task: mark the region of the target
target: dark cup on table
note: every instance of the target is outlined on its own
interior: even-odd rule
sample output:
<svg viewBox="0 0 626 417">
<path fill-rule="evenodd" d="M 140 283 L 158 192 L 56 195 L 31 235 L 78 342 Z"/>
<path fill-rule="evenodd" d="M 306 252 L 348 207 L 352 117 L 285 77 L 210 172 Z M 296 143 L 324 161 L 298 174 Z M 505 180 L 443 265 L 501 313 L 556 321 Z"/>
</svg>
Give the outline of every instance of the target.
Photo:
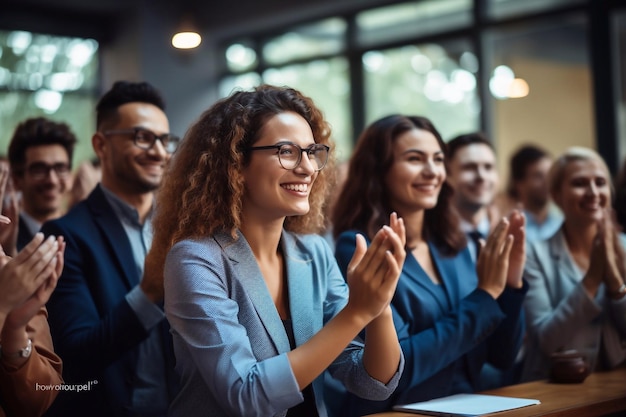
<svg viewBox="0 0 626 417">
<path fill-rule="evenodd" d="M 567 351 L 556 352 L 551 355 L 551 381 L 559 383 L 580 383 L 584 381 L 590 372 L 589 366 L 584 355 L 575 350 L 565 350 Z"/>
</svg>

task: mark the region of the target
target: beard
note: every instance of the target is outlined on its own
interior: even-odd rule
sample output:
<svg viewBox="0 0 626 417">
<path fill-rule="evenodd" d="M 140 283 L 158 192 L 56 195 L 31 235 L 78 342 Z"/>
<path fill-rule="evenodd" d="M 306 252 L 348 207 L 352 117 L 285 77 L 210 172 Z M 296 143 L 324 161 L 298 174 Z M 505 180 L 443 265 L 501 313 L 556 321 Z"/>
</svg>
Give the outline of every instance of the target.
<svg viewBox="0 0 626 417">
<path fill-rule="evenodd" d="M 128 169 L 126 169 L 117 171 L 116 176 L 117 180 L 121 187 L 131 194 L 144 194 L 152 192 L 158 189 L 162 181 L 162 176 L 153 179 L 144 177 L 138 172 Z"/>
<path fill-rule="evenodd" d="M 544 193 L 535 193 L 529 195 L 527 205 L 531 207 L 536 209 L 540 209 L 546 206 L 549 202 L 550 201 L 548 195 Z"/>
</svg>

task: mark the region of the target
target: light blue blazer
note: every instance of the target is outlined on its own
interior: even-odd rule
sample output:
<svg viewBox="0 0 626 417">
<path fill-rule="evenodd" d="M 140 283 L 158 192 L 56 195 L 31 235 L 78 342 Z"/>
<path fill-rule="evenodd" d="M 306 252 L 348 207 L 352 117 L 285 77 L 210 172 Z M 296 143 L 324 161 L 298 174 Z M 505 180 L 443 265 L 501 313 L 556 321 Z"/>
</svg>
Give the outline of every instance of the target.
<svg viewBox="0 0 626 417">
<path fill-rule="evenodd" d="M 548 240 L 536 242 L 529 247 L 524 275 L 529 284 L 529 290 L 524 301 L 528 333 L 527 348 L 522 379 L 526 381 L 549 377 L 550 363 L 550 354 L 561 350 L 576 349 L 585 355 L 592 369 L 613 368 L 626 360 L 626 297 L 616 301 L 606 297 L 603 284 L 599 289 L 596 297 L 592 299 L 581 284 L 584 274 L 572 260 L 562 229 Z"/>
<path fill-rule="evenodd" d="M 284 416 L 288 409 L 304 400 L 285 354 L 291 350 L 287 335 L 253 254 L 245 238 L 240 234 L 235 241 L 230 235 L 222 234 L 196 241 L 188 240 L 177 243 L 168 254 L 165 266 L 165 311 L 172 328 L 177 371 L 181 377 L 182 390 L 170 408 L 170 416 Z M 348 289 L 326 242 L 318 235 L 297 235 L 284 231 L 281 240 L 285 261 L 290 310 L 296 345 L 301 345 L 315 334 L 346 305 L 348 297 Z M 387 385 L 372 379 L 362 365 L 363 345 L 355 341 L 348 346 L 329 368 L 334 377 L 340 379 L 350 391 L 367 398 L 382 400 L 390 395 L 397 385 L 405 362 L 402 358 L 397 373 Z M 312 383 L 319 415 L 326 416 L 322 376 Z"/>
</svg>

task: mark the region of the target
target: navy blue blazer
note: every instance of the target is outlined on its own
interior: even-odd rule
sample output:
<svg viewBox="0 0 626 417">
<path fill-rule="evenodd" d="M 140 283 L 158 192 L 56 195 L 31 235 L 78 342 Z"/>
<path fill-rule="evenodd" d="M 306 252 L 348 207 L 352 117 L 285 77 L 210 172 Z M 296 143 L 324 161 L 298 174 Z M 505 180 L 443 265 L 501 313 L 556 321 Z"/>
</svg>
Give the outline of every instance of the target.
<svg viewBox="0 0 626 417">
<path fill-rule="evenodd" d="M 20 214 L 18 225 L 18 233 L 17 237 L 16 248 L 18 252 L 20 251 L 33 239 L 34 235 L 30 231 L 26 223 Z"/>
<path fill-rule="evenodd" d="M 388 410 L 395 404 L 403 404 L 451 395 L 460 391 L 474 391 L 479 388 L 481 367 L 487 362 L 502 369 L 512 366 L 522 343 L 524 328 L 522 309 L 523 299 L 528 287 L 526 282 L 521 290 L 506 289 L 498 300 L 494 300 L 488 293 L 477 288 L 478 280 L 474 263 L 467 248 L 455 256 L 445 257 L 434 244 L 429 243 L 431 254 L 442 281 L 441 287 L 434 284 L 410 252 L 406 258 L 398 285 L 391 305 L 394 316 L 394 322 L 405 359 L 405 368 L 397 389 L 387 401 L 368 401 L 346 394 L 343 415 L 361 415 Z M 344 276 L 349 262 L 355 250 L 356 231 L 347 231 L 339 236 L 336 247 L 336 258 Z"/>
<path fill-rule="evenodd" d="M 79 203 L 66 215 L 43 225 L 42 230 L 45 235 L 62 235 L 67 243 L 65 254 L 65 266 L 58 284 L 47 305 L 51 332 L 56 353 L 63 359 L 63 376 L 66 384 L 84 384 L 95 381 L 87 392 L 74 393 L 62 391 L 47 415 L 72 416 L 130 416 L 127 407 L 131 403 L 133 382 L 137 374 L 138 345 L 149 335 L 124 297 L 140 280 L 129 241 L 121 223 L 114 213 L 101 188 L 97 186 L 87 199 Z M 163 364 L 171 375 L 167 380 L 172 398 L 177 385 L 174 370 L 174 359 L 168 323 L 164 320 L 150 331 L 161 331 L 164 351 L 168 363 Z"/>
</svg>

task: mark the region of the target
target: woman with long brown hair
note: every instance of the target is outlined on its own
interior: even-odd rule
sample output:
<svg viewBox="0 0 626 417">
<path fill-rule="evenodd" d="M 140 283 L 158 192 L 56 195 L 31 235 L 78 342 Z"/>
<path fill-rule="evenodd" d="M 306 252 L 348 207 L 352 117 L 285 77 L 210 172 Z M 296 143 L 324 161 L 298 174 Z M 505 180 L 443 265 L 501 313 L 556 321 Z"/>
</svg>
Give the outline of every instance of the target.
<svg viewBox="0 0 626 417">
<path fill-rule="evenodd" d="M 350 258 L 356 251 L 358 233 L 365 234 L 371 241 L 376 230 L 389 214 L 395 212 L 404 219 L 406 230 L 406 258 L 392 305 L 395 326 L 406 361 L 405 371 L 395 392 L 388 401 L 369 401 L 347 396 L 342 415 L 358 416 L 388 409 L 395 404 L 403 404 L 480 389 L 480 370 L 487 361 L 500 368 L 511 367 L 521 344 L 523 333 L 522 302 L 526 289 L 522 281 L 522 270 L 525 256 L 523 216 L 516 212 L 500 221 L 481 249 L 477 264 L 472 261 L 458 218 L 451 205 L 452 188 L 446 183 L 445 153 L 447 148 L 439 133 L 427 118 L 415 116 L 392 115 L 375 121 L 361 135 L 351 158 L 346 181 L 333 213 L 333 224 L 336 237 L 336 257 L 343 272 L 347 272 Z"/>
<path fill-rule="evenodd" d="M 293 89 L 263 86 L 248 92 L 237 92 L 215 104 L 191 127 L 171 163 L 158 196 L 154 241 L 150 262 L 164 259 L 165 311 L 172 328 L 178 371 L 182 379 L 182 389 L 169 411 L 171 416 L 326 416 L 322 373 L 327 369 L 357 395 L 378 400 L 386 398 L 394 389 L 404 366 L 389 306 L 405 256 L 403 221 L 394 214 L 389 217 L 390 226 L 381 226 L 368 249 L 362 236 L 350 265 L 349 290 L 324 239 L 315 233 L 323 226 L 322 210 L 328 184 L 326 166 L 331 145 L 329 127 L 311 100 Z M 365 326 L 368 332 L 364 345 L 353 340 Z"/>
</svg>

